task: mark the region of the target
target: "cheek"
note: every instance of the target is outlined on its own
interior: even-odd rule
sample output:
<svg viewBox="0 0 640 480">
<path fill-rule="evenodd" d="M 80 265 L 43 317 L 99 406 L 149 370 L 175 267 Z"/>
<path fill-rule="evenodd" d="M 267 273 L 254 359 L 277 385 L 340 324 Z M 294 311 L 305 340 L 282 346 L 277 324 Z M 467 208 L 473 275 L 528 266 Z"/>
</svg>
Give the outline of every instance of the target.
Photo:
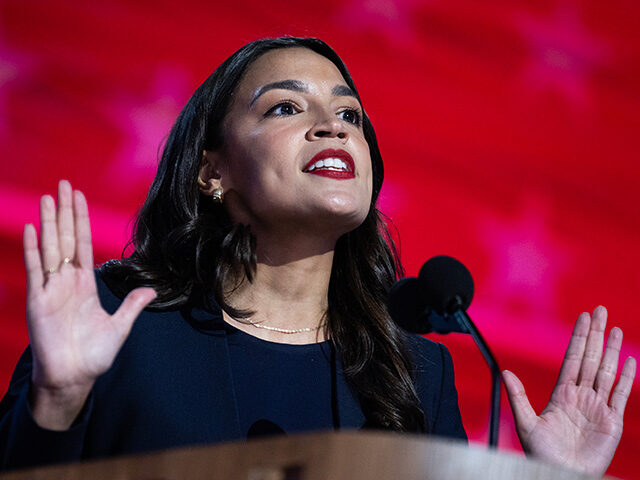
<svg viewBox="0 0 640 480">
<path fill-rule="evenodd" d="M 246 202 L 262 202 L 280 197 L 287 193 L 283 187 L 291 183 L 291 179 L 296 170 L 296 144 L 286 130 L 282 129 L 267 132 L 257 129 L 246 132 L 239 131 L 227 144 L 226 155 L 228 161 L 227 176 L 227 185 L 243 196 Z"/>
<path fill-rule="evenodd" d="M 367 143 L 363 140 L 364 144 L 362 148 L 364 153 L 363 154 L 364 160 L 362 168 L 362 176 L 365 181 L 366 186 L 368 193 L 368 198 L 370 203 L 373 191 L 373 179 L 372 164 L 372 160 L 370 156 L 370 151 Z"/>
</svg>

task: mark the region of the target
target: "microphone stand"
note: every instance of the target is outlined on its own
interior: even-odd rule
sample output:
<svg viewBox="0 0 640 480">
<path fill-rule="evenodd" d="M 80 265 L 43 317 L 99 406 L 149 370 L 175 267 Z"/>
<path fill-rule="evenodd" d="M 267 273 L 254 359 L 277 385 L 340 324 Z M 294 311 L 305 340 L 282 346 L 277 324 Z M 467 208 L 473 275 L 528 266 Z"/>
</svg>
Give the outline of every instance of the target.
<svg viewBox="0 0 640 480">
<path fill-rule="evenodd" d="M 472 337 L 482 354 L 490 369 L 492 377 L 491 402 L 489 429 L 489 448 L 497 448 L 499 425 L 500 403 L 501 371 L 496 360 L 488 345 L 471 319 L 463 308 L 462 299 L 456 295 L 453 300 L 449 311 L 453 311 L 452 315 L 461 328 L 464 333 L 469 333 Z"/>
</svg>

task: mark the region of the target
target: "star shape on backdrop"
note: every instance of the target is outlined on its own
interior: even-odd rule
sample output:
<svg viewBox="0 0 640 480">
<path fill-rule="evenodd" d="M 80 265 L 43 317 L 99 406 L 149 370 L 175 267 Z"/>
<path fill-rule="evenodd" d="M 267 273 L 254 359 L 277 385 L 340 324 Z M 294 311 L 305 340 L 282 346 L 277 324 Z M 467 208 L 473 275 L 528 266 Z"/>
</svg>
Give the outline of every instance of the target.
<svg viewBox="0 0 640 480">
<path fill-rule="evenodd" d="M 415 7 L 426 2 L 419 0 L 350 0 L 335 14 L 335 20 L 350 27 L 354 33 L 375 33 L 384 37 L 386 41 L 396 45 L 411 46 L 418 40 L 414 23 L 412 17 Z"/>
<path fill-rule="evenodd" d="M 108 117 L 116 124 L 122 135 L 122 140 L 119 150 L 111 161 L 105 173 L 105 178 L 108 183 L 117 184 L 118 188 L 131 191 L 140 185 L 149 183 L 155 174 L 164 143 L 181 109 L 189 95 L 192 84 L 188 72 L 176 66 L 161 66 L 154 72 L 150 87 L 144 98 L 134 97 L 128 94 L 123 94 L 107 99 L 102 106 Z"/>
<path fill-rule="evenodd" d="M 534 310 L 541 313 L 552 313 L 555 309 L 559 282 L 561 274 L 569 270 L 574 261 L 572 250 L 553 234 L 549 228 L 547 219 L 550 209 L 541 198 L 530 197 L 524 199 L 522 208 L 517 218 L 511 221 L 499 219 L 491 215 L 481 216 L 478 236 L 484 244 L 491 258 L 492 268 L 489 275 L 485 280 L 486 291 L 497 298 L 521 305 L 527 310 Z"/>
<path fill-rule="evenodd" d="M 578 260 L 578 255 L 560 238 L 553 233 L 548 224 L 550 208 L 542 198 L 524 197 L 521 209 L 514 220 L 503 220 L 490 213 L 478 216 L 476 236 L 485 247 L 489 259 L 490 269 L 472 306 L 472 316 L 478 320 L 484 334 L 503 349 L 522 353 L 526 351 L 539 357 L 544 356 L 553 361 L 564 352 L 571 330 L 569 319 L 561 319 L 557 311 L 558 292 L 562 277 Z M 526 341 L 522 336 L 526 330 Z"/>
<path fill-rule="evenodd" d="M 589 106 L 590 100 L 588 83 L 590 73 L 599 68 L 606 67 L 612 57 L 610 47 L 602 40 L 597 38 L 582 22 L 577 7 L 572 4 L 560 4 L 549 16 L 543 17 L 520 13 L 515 16 L 514 23 L 528 45 L 530 55 L 520 74 L 522 83 L 535 93 L 543 93 L 554 92 L 559 94 L 575 107 L 583 108 Z"/>
<path fill-rule="evenodd" d="M 570 339 L 574 322 L 580 312 L 575 312 L 575 318 L 567 318 L 560 315 L 556 306 L 564 272 L 570 272 L 575 264 L 590 261 L 551 230 L 548 219 L 552 208 L 543 199 L 531 196 L 523 198 L 521 210 L 513 221 L 497 219 L 493 213 L 479 214 L 476 226 L 476 237 L 485 246 L 491 267 L 470 308 L 470 314 L 489 343 L 504 354 L 508 353 L 516 357 L 535 359 L 536 364 L 557 372 Z M 640 345 L 626 338 L 619 358 L 640 357 Z M 607 327 L 607 331 L 624 319 L 612 318 Z M 595 308 L 595 304 L 584 308 Z M 484 432 L 473 432 L 480 435 Z"/>
</svg>

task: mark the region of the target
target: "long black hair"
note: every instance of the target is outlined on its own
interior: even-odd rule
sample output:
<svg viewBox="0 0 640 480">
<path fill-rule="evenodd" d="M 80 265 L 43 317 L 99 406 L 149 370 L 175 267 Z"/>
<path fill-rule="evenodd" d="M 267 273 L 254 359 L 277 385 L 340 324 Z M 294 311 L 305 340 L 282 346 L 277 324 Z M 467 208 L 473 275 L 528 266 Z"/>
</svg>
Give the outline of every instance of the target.
<svg viewBox="0 0 640 480">
<path fill-rule="evenodd" d="M 224 299 L 230 283 L 241 277 L 251 281 L 256 269 L 256 238 L 250 233 L 250 226 L 233 223 L 222 205 L 217 205 L 199 191 L 197 180 L 204 150 L 216 150 L 224 144 L 222 125 L 235 90 L 247 69 L 259 57 L 270 50 L 297 47 L 307 48 L 329 59 L 338 69 L 361 103 L 354 82 L 340 57 L 323 41 L 313 38 L 282 37 L 254 41 L 242 47 L 222 63 L 193 94 L 179 115 L 168 137 L 156 175 L 143 205 L 138 213 L 130 243 L 134 249 L 130 256 L 103 264 L 101 275 L 120 296 L 139 286 L 152 286 L 158 294 L 150 308 L 174 309 L 211 295 L 220 306 L 234 317 L 246 317 L 246 312 L 234 308 Z M 395 248 L 376 204 L 384 176 L 382 160 L 373 126 L 365 112 L 362 129 L 371 151 L 373 190 L 368 216 L 360 226 L 340 237 L 336 244 L 329 288 L 325 332 L 339 354 L 347 381 L 358 394 L 369 427 L 402 431 L 420 431 L 426 428 L 424 415 L 411 378 L 411 360 L 404 342 L 404 334 L 391 320 L 386 308 L 387 295 L 401 268 Z"/>
</svg>

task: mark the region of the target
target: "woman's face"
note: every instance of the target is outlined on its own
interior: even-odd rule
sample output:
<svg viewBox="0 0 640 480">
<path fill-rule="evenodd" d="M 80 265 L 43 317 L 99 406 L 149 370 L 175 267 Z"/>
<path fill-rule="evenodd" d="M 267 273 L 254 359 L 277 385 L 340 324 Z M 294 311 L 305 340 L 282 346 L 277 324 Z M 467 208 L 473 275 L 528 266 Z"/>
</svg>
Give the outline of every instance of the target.
<svg viewBox="0 0 640 480">
<path fill-rule="evenodd" d="M 336 238 L 360 225 L 368 213 L 372 194 L 372 176 L 370 152 L 362 130 L 362 108 L 336 67 L 330 60 L 306 48 L 288 48 L 268 52 L 260 57 L 250 66 L 235 93 L 223 126 L 223 148 L 214 152 L 207 152 L 209 177 L 216 176 L 225 193 L 224 203 L 233 221 L 251 225 L 255 234 L 263 231 L 319 234 Z"/>
</svg>

